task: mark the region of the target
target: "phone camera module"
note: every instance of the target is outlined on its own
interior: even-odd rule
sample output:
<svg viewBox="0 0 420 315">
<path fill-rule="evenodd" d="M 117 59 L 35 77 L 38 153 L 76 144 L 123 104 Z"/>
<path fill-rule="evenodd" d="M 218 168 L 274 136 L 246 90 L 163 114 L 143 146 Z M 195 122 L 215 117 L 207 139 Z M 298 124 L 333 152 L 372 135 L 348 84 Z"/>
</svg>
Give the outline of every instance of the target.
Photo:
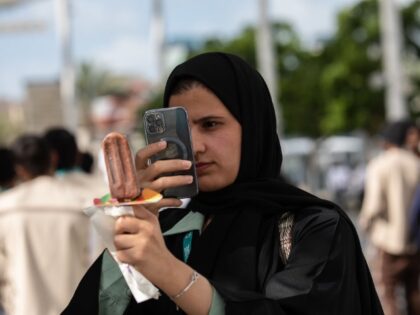
<svg viewBox="0 0 420 315">
<path fill-rule="evenodd" d="M 156 113 L 152 113 L 146 116 L 146 122 L 148 130 L 149 133 L 154 134 L 158 133 L 159 134 L 164 132 L 165 130 L 165 126 L 163 118 L 160 114 Z"/>
</svg>

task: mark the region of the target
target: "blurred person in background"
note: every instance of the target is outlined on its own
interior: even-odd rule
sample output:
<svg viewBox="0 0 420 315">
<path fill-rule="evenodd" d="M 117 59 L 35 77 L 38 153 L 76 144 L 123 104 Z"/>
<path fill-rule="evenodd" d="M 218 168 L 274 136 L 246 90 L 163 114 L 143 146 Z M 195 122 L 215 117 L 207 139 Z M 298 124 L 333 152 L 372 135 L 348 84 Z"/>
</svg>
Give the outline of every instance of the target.
<svg viewBox="0 0 420 315">
<path fill-rule="evenodd" d="M 13 155 L 11 150 L 5 147 L 1 147 L 0 150 L 0 192 L 6 191 L 14 186 L 16 181 L 16 173 L 14 168 Z M 4 274 L 5 273 L 3 268 L 6 263 L 2 260 L 4 256 L 0 254 L 0 287 L 4 286 L 5 283 Z M 4 299 L 1 294 L 2 293 L 0 289 L 0 315 L 4 314 L 3 310 L 4 312 L 2 303 Z"/>
<path fill-rule="evenodd" d="M 16 180 L 16 171 L 15 173 L 13 154 L 11 150 L 5 147 L 1 147 L 0 150 L 0 193 L 10 189 L 15 186 Z M 5 256 L 0 254 L 0 287 L 4 286 L 5 282 L 4 273 L 5 275 L 4 268 L 5 263 L 3 259 Z M 4 299 L 1 294 L 2 293 L 0 289 L 0 315 L 3 314 L 3 308 L 2 303 Z"/>
<path fill-rule="evenodd" d="M 16 179 L 16 173 L 14 168 L 13 155 L 10 149 L 9 149 L 5 147 L 1 147 L 0 150 L 0 192 L 5 191 L 11 188 L 15 185 Z"/>
<path fill-rule="evenodd" d="M 78 161 L 77 166 L 78 167 L 84 172 L 87 174 L 92 174 L 93 172 L 94 158 L 92 154 L 88 152 L 80 152 Z"/>
<path fill-rule="evenodd" d="M 83 274 L 89 265 L 90 261 L 89 239 L 90 227 L 89 219 L 81 210 L 83 204 L 87 204 L 91 200 L 86 200 L 83 186 L 78 189 L 53 176 L 54 172 L 51 149 L 44 137 L 32 135 L 23 135 L 16 140 L 12 146 L 16 171 L 22 183 L 0 194 L 0 255 L 2 282 L 0 289 L 0 294 L 7 315 L 57 315 L 68 302 Z"/>
<path fill-rule="evenodd" d="M 403 314 L 397 301 L 396 290 L 399 285 L 404 286 L 408 315 L 420 315 L 420 293 L 419 289 L 420 257 L 418 250 L 410 237 L 410 219 L 409 210 L 413 200 L 415 191 L 420 179 L 419 172 L 419 160 L 412 150 L 407 150 L 406 142 L 409 125 L 404 122 L 395 122 L 386 126 L 382 134 L 384 152 L 369 162 L 366 175 L 365 194 L 359 220 L 361 227 L 366 231 L 371 242 L 377 251 L 376 260 L 373 264 L 375 278 L 378 290 L 386 315 L 398 315 Z"/>
<path fill-rule="evenodd" d="M 419 184 L 414 195 L 414 198 L 409 211 L 410 215 L 410 240 L 416 244 L 417 252 L 419 252 L 420 250 L 420 184 Z M 420 260 L 419 263 L 420 265 Z"/>
<path fill-rule="evenodd" d="M 54 127 L 47 130 L 44 135 L 52 150 L 52 164 L 55 171 L 55 175 L 59 181 L 68 186 L 68 189 L 73 189 L 79 192 L 81 200 L 89 200 L 91 204 L 94 198 L 100 197 L 108 192 L 108 186 L 100 174 L 91 174 L 84 171 L 80 164 L 82 155 L 78 148 L 76 137 L 68 129 L 61 127 Z M 92 259 L 97 257 L 104 248 L 104 246 L 99 236 L 93 228 L 90 237 L 90 247 L 92 251 L 91 255 Z M 80 210 L 87 205 L 80 203 Z"/>
<path fill-rule="evenodd" d="M 61 127 L 49 128 L 45 133 L 44 136 L 52 149 L 53 155 L 52 162 L 55 172 L 55 176 L 71 185 L 78 186 L 78 187 L 83 186 L 86 188 L 85 195 L 91 199 L 102 196 L 107 193 L 108 189 L 106 184 L 101 177 L 90 174 L 84 171 L 80 163 L 83 156 L 79 151 L 76 139 L 72 133 L 66 129 Z M 89 168 L 89 161 L 86 160 L 83 166 Z M 93 163 L 93 157 L 91 157 L 91 163 Z"/>
<path fill-rule="evenodd" d="M 78 156 L 78 149 L 76 139 L 73 134 L 64 128 L 59 127 L 55 127 L 47 130 L 44 136 L 46 140 L 49 144 L 52 150 L 53 156 L 52 162 L 55 170 L 56 175 L 60 176 L 68 173 L 77 172 L 78 170 L 76 164 Z"/>
<path fill-rule="evenodd" d="M 402 127 L 405 131 L 406 129 L 405 135 L 404 146 L 415 154 L 420 158 L 420 132 L 419 128 L 414 122 L 410 121 L 405 121 L 403 122 L 402 123 Z"/>
<path fill-rule="evenodd" d="M 410 209 L 409 213 L 410 221 L 410 240 L 416 244 L 417 252 L 417 256 L 420 256 L 419 251 L 420 253 L 420 183 L 418 183 Z M 419 126 L 413 122 L 407 121 L 407 131 L 405 139 L 405 145 L 407 149 L 412 151 L 420 159 L 420 133 Z M 418 263 L 420 266 L 420 258 Z"/>
</svg>

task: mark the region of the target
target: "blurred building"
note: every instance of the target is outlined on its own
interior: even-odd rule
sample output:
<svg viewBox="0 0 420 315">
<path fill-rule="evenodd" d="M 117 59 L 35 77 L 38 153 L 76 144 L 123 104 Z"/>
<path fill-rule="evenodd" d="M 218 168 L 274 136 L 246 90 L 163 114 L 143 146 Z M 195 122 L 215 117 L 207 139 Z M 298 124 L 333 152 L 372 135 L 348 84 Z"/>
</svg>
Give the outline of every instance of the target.
<svg viewBox="0 0 420 315">
<path fill-rule="evenodd" d="M 27 83 L 26 89 L 26 97 L 24 103 L 24 107 L 25 131 L 34 132 L 42 132 L 47 128 L 59 125 L 63 125 L 63 119 L 62 110 L 60 104 L 60 89 L 58 81 L 35 81 Z"/>
<path fill-rule="evenodd" d="M 23 106 L 19 102 L 6 100 L 4 99 L 0 99 L 0 143 L 6 143 L 11 141 L 14 137 L 16 133 L 23 129 L 24 121 Z"/>
<path fill-rule="evenodd" d="M 23 123 L 23 109 L 20 103 L 15 101 L 11 101 L 5 100 L 0 99 L 0 114 L 2 118 L 7 119 L 10 123 L 18 125 Z"/>
</svg>

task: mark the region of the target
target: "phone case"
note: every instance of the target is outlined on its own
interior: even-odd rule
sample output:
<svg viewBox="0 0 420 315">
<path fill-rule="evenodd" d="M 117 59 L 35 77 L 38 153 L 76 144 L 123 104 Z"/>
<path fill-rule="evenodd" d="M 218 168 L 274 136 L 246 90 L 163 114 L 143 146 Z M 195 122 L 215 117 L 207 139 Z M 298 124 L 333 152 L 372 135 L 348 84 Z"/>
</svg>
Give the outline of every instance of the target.
<svg viewBox="0 0 420 315">
<path fill-rule="evenodd" d="M 193 176 L 193 182 L 188 185 L 167 189 L 162 193 L 166 197 L 186 198 L 194 196 L 198 193 L 198 188 L 195 164 L 187 113 L 185 109 L 181 107 L 174 107 L 170 108 L 165 108 L 149 110 L 144 114 L 144 125 L 146 142 L 148 144 L 164 140 L 167 142 L 167 148 L 163 151 L 150 158 L 152 163 L 158 160 L 178 159 L 191 160 L 192 166 L 189 170 L 176 172 L 169 174 L 165 174 L 165 176 L 172 175 L 189 175 Z"/>
</svg>

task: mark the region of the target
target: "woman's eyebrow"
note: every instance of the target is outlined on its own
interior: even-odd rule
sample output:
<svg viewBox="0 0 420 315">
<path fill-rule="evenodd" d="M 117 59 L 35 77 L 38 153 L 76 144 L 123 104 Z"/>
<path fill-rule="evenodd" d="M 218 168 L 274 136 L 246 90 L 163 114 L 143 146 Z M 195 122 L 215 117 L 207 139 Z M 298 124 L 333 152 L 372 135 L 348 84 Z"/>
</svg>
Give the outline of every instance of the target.
<svg viewBox="0 0 420 315">
<path fill-rule="evenodd" d="M 210 120 L 222 119 L 225 117 L 219 116 L 206 116 L 196 119 L 195 119 L 191 121 L 195 124 Z"/>
</svg>

